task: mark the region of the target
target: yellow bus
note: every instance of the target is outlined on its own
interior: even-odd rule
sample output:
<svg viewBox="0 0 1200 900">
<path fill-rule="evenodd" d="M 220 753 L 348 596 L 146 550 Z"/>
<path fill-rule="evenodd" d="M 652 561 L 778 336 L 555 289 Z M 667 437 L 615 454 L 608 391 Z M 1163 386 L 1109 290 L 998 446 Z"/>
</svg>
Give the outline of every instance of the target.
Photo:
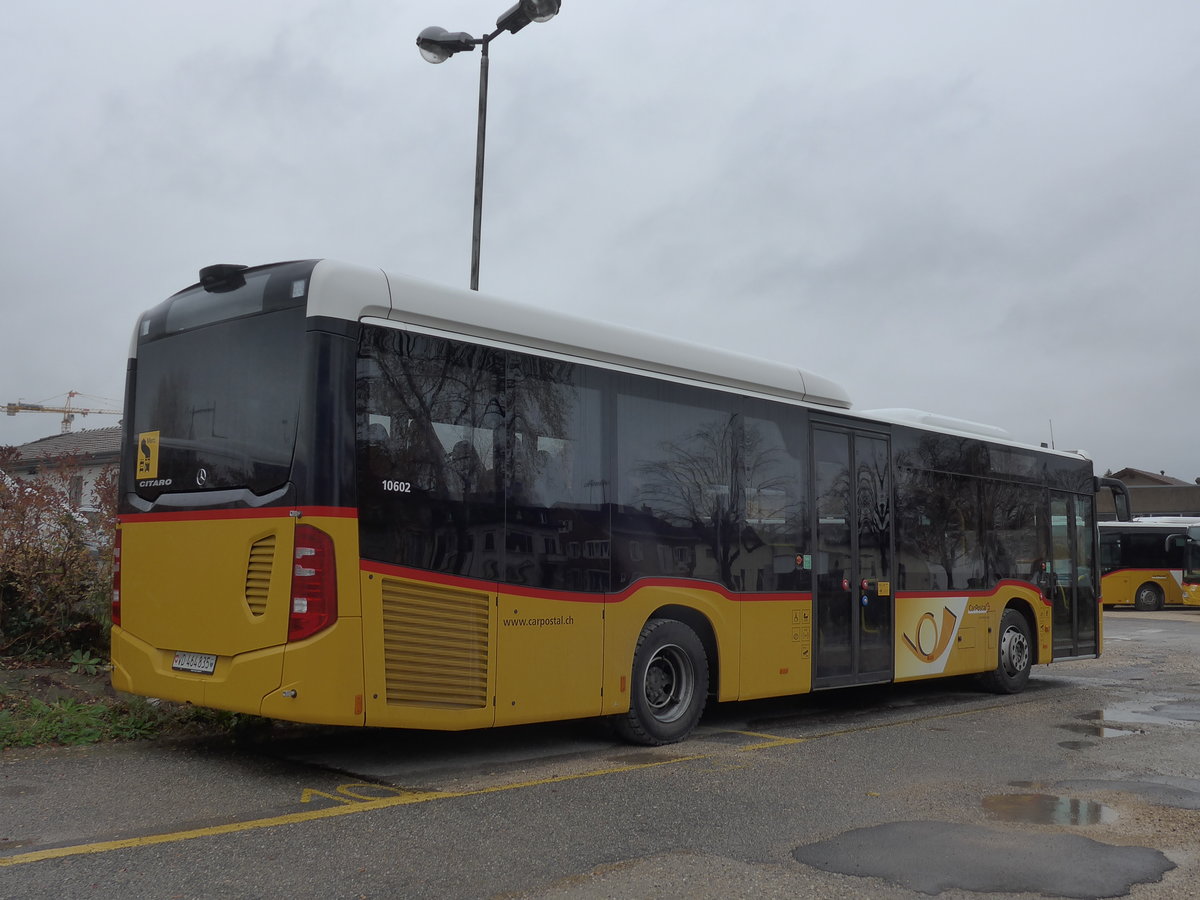
<svg viewBox="0 0 1200 900">
<path fill-rule="evenodd" d="M 1184 578 L 1185 542 L 1171 538 L 1185 535 L 1189 526 L 1200 524 L 1200 518 L 1176 517 L 1140 517 L 1129 521 L 1099 522 L 1103 602 L 1104 606 L 1131 605 L 1142 611 L 1160 610 L 1166 605 L 1200 606 L 1200 587 L 1187 584 Z"/>
<path fill-rule="evenodd" d="M 1173 535 L 1167 539 L 1169 544 L 1183 548 L 1182 578 L 1185 604 L 1191 606 L 1200 606 L 1200 519 L 1191 519 L 1182 533 Z"/>
<path fill-rule="evenodd" d="M 686 738 L 710 701 L 721 702 L 976 673 L 997 692 L 1021 691 L 1033 665 L 1097 656 L 1102 648 L 1094 495 L 1103 485 L 1085 456 L 1013 443 L 999 430 L 904 409 L 857 413 L 839 385 L 800 369 L 324 259 L 201 269 L 199 281 L 141 316 L 129 353 L 117 573 L 114 582 L 113 684 L 122 691 L 287 720 L 326 724 L 461 729 L 605 716 L 631 741 L 657 745 Z"/>
</svg>

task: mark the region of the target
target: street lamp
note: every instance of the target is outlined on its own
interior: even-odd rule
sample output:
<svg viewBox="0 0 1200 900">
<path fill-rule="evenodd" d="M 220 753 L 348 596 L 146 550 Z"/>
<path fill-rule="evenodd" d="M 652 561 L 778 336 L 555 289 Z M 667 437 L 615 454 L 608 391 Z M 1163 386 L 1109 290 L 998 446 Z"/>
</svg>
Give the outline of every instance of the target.
<svg viewBox="0 0 1200 900">
<path fill-rule="evenodd" d="M 490 41 L 503 32 L 516 33 L 531 22 L 546 22 L 558 13 L 561 0 L 521 0 L 497 18 L 495 31 L 478 39 L 464 32 L 451 32 L 437 26 L 427 27 L 418 36 L 416 42 L 423 58 L 432 63 L 441 63 L 457 52 L 473 50 L 477 46 L 481 46 L 481 59 L 473 222 L 470 288 L 478 291 L 485 137 L 489 56 L 488 49 Z"/>
</svg>

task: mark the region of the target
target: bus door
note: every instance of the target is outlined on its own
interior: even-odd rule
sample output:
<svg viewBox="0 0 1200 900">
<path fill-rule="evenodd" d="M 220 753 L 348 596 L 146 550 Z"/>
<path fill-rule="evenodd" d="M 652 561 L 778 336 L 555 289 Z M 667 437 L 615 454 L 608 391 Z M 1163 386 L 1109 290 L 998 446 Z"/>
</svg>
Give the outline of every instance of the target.
<svg viewBox="0 0 1200 900">
<path fill-rule="evenodd" d="M 892 676 L 893 585 L 892 566 L 892 487 L 889 438 L 877 433 L 824 425 L 814 426 L 814 496 L 817 521 L 814 593 L 815 624 L 813 686 L 818 688 L 889 681 Z"/>
<path fill-rule="evenodd" d="M 1095 655 L 1098 651 L 1098 587 L 1095 583 L 1096 551 L 1093 534 L 1094 502 L 1093 497 L 1050 491 L 1051 548 L 1048 598 L 1052 604 L 1053 657 L 1057 659 Z"/>
<path fill-rule="evenodd" d="M 1190 606 L 1200 605 L 1200 525 L 1191 525 L 1187 528 L 1186 535 L 1182 540 L 1184 545 L 1184 551 L 1182 567 L 1182 579 L 1184 603 Z"/>
</svg>

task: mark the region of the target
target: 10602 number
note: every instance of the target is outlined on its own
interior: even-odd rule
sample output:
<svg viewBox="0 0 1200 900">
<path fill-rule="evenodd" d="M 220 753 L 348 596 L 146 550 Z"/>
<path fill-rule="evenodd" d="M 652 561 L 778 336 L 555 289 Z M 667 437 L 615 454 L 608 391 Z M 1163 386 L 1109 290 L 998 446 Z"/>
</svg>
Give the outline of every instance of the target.
<svg viewBox="0 0 1200 900">
<path fill-rule="evenodd" d="M 384 491 L 402 493 L 411 493 L 411 483 L 403 481 L 389 480 L 382 480 L 382 486 Z"/>
</svg>

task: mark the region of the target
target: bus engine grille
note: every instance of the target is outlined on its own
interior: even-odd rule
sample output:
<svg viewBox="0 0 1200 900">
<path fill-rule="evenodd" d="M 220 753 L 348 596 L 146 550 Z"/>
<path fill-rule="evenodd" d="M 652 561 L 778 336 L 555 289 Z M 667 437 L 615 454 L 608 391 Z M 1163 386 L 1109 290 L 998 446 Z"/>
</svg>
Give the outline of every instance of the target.
<svg viewBox="0 0 1200 900">
<path fill-rule="evenodd" d="M 269 535 L 254 542 L 250 549 L 245 582 L 245 601 L 252 615 L 260 618 L 266 611 L 277 538 L 273 535 Z"/>
<path fill-rule="evenodd" d="M 388 704 L 456 709 L 482 708 L 486 707 L 489 659 L 489 595 L 485 593 L 383 579 L 384 656 L 386 679 L 386 700 Z"/>
</svg>

